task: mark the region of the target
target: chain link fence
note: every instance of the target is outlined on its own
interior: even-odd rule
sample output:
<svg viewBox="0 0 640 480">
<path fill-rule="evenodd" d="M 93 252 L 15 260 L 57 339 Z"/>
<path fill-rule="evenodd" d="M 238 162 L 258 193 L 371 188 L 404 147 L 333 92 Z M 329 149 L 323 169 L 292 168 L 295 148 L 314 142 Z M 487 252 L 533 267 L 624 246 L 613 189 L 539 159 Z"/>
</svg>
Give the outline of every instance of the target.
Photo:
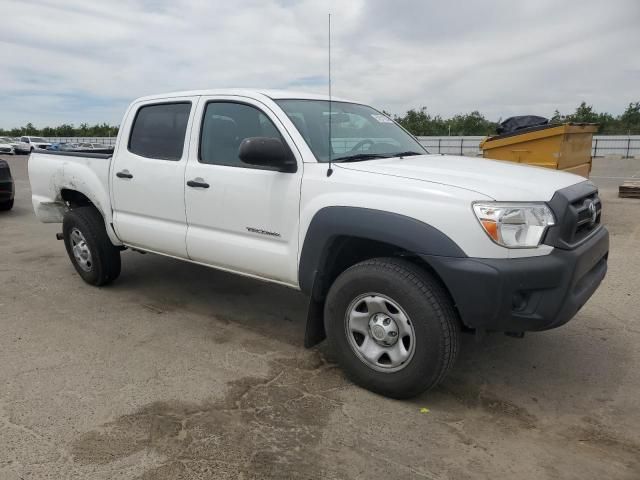
<svg viewBox="0 0 640 480">
<path fill-rule="evenodd" d="M 116 137 L 42 137 L 46 140 L 51 143 L 74 143 L 78 144 L 83 143 L 93 143 L 102 145 L 107 146 L 111 146 L 115 145 Z"/>
<path fill-rule="evenodd" d="M 477 156 L 482 154 L 479 145 L 484 136 L 435 137 L 422 136 L 417 137 L 421 144 L 425 146 L 429 152 L 433 153 Z M 611 135 L 601 135 L 593 137 L 592 146 L 592 157 L 600 157 L 608 155 L 618 155 L 629 158 L 631 157 L 640 156 L 640 135 L 623 136 Z"/>
</svg>

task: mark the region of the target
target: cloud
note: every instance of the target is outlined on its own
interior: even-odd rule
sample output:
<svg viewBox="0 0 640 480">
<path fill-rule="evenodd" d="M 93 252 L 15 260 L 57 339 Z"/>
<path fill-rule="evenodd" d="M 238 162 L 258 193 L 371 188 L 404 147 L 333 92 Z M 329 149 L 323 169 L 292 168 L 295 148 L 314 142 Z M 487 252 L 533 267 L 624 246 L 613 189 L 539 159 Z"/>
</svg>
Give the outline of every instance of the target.
<svg viewBox="0 0 640 480">
<path fill-rule="evenodd" d="M 493 119 L 521 113 L 550 115 L 556 107 L 568 113 L 583 99 L 601 110 L 619 114 L 628 102 L 640 100 L 640 55 L 636 54 L 640 38 L 640 3 L 635 0 L 621 0 L 610 6 L 594 0 L 517 2 L 498 0 L 483 2 L 429 2 L 422 0 L 358 0 L 350 1 L 238 0 L 231 2 L 196 0 L 156 0 L 89 2 L 82 0 L 50 1 L 5 0 L 0 38 L 0 127 L 13 127 L 30 121 L 37 125 L 107 121 L 118 124 L 128 102 L 141 95 L 185 89 L 235 87 L 291 88 L 316 92 L 327 91 L 327 12 L 332 11 L 332 89 L 336 96 L 356 99 L 396 113 L 424 105 L 433 113 L 444 115 L 479 110 Z"/>
</svg>

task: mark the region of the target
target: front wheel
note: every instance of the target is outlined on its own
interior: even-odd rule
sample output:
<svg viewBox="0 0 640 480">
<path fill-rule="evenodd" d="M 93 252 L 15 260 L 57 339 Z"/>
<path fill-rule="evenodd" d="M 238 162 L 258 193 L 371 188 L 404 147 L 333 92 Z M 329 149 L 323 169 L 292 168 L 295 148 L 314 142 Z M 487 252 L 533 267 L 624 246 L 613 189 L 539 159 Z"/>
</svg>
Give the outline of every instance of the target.
<svg viewBox="0 0 640 480">
<path fill-rule="evenodd" d="M 438 280 L 419 267 L 403 259 L 391 258 L 380 258 L 362 262 L 351 267 L 341 274 L 330 288 L 325 305 L 325 326 L 328 338 L 345 373 L 357 384 L 377 393 L 394 398 L 409 398 L 435 386 L 445 377 L 455 361 L 459 347 L 459 321 L 451 299 Z"/>
<path fill-rule="evenodd" d="M 121 266 L 120 251 L 111 242 L 107 234 L 103 218 L 99 212 L 93 207 L 79 207 L 65 213 L 63 220 L 63 234 L 65 246 L 69 257 L 76 270 L 86 283 L 96 286 L 101 286 L 110 283 L 120 275 Z"/>
</svg>

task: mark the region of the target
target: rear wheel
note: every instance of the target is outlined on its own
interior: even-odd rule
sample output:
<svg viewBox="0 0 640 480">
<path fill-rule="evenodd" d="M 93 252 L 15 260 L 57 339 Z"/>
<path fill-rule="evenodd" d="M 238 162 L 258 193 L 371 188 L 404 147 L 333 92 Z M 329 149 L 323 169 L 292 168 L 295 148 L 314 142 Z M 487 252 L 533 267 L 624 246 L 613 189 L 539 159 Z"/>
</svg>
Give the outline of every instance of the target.
<svg viewBox="0 0 640 480">
<path fill-rule="evenodd" d="M 10 200 L 2 202 L 0 202 L 0 211 L 7 211 L 12 209 L 14 204 L 14 199 L 10 199 Z"/>
<path fill-rule="evenodd" d="M 394 398 L 409 398 L 437 385 L 446 375 L 455 361 L 459 347 L 459 321 L 451 300 L 439 281 L 419 267 L 403 259 L 381 258 L 366 261 L 349 268 L 339 276 L 329 290 L 325 307 L 325 326 L 329 340 L 346 374 L 357 384 L 377 393 Z"/>
<path fill-rule="evenodd" d="M 63 234 L 65 246 L 69 257 L 76 270 L 86 283 L 96 286 L 101 286 L 110 283 L 119 276 L 121 268 L 120 251 L 111 242 L 107 234 L 103 218 L 99 212 L 93 207 L 80 207 L 69 211 L 65 215 L 63 221 Z"/>
</svg>

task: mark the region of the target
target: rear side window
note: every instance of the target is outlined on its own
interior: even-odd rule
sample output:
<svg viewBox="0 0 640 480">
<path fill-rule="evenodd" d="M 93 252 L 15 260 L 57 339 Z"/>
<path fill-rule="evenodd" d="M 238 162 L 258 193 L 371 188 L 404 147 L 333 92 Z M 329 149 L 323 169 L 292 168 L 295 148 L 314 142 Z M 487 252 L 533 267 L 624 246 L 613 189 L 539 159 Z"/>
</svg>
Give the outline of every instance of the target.
<svg viewBox="0 0 640 480">
<path fill-rule="evenodd" d="M 131 131 L 128 147 L 130 152 L 148 158 L 177 161 L 182 158 L 186 129 L 191 108 L 191 102 L 150 105 L 141 107 L 137 113 Z"/>
</svg>

